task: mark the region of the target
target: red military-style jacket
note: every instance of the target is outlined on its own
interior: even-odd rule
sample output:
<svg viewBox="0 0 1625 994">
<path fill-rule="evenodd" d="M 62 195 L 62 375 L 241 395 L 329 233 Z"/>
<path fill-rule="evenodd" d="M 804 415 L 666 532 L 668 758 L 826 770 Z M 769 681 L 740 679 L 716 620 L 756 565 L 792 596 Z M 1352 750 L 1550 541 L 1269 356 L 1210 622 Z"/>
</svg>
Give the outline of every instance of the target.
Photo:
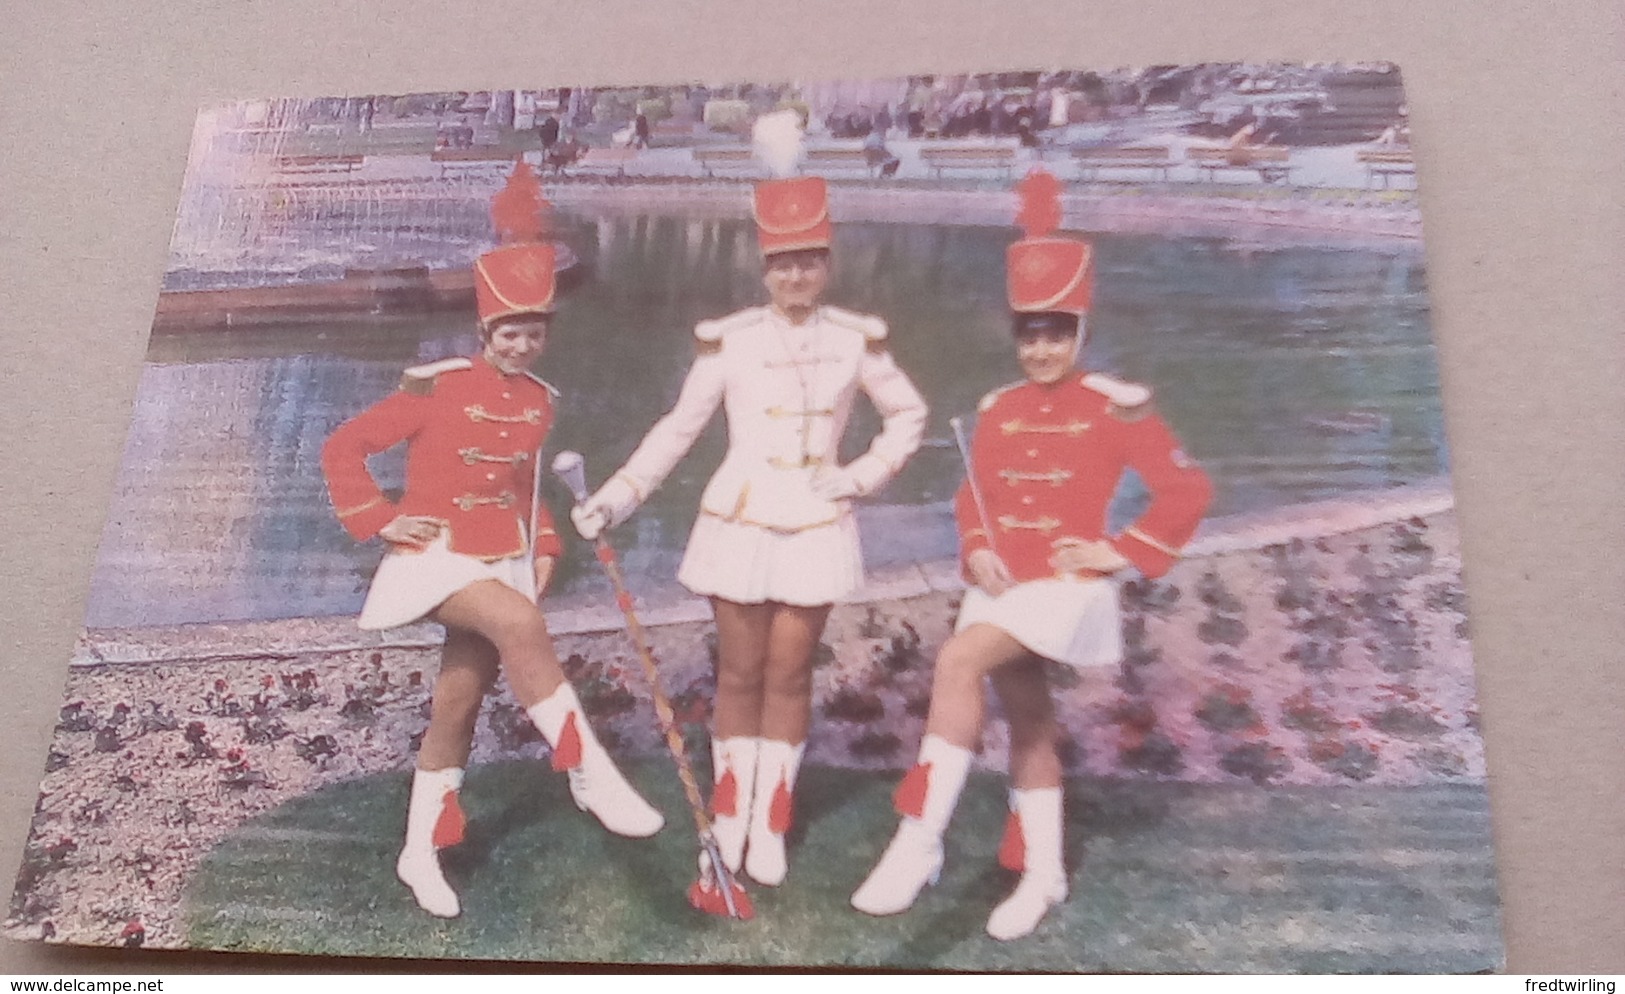
<svg viewBox="0 0 1625 994">
<path fill-rule="evenodd" d="M 536 458 L 553 421 L 553 388 L 529 374 L 504 374 L 479 356 L 434 363 L 406 371 L 400 390 L 339 426 L 323 447 L 322 466 L 332 502 L 343 527 L 358 540 L 370 539 L 399 514 L 436 518 L 448 529 L 450 550 L 489 561 L 526 552 L 525 524 L 530 513 Z M 389 502 L 367 469 L 366 458 L 404 441 L 407 445 L 405 492 L 398 503 Z M 562 548 L 546 507 L 538 511 L 536 555 L 558 555 Z"/>
<path fill-rule="evenodd" d="M 958 490 L 955 506 L 963 563 L 978 549 L 992 547 L 1019 583 L 1059 575 L 1049 560 L 1066 543 L 1105 539 L 1149 578 L 1169 570 L 1194 532 L 1213 494 L 1210 480 L 1183 452 L 1167 425 L 1151 410 L 1149 389 L 1098 374 L 1076 373 L 1051 386 L 1025 381 L 992 392 L 983 399 L 972 445 L 972 467 L 987 514 L 984 523 L 967 480 Z M 1117 536 L 1106 536 L 1107 507 L 1126 469 L 1135 469 L 1152 495 L 1146 512 Z"/>
</svg>

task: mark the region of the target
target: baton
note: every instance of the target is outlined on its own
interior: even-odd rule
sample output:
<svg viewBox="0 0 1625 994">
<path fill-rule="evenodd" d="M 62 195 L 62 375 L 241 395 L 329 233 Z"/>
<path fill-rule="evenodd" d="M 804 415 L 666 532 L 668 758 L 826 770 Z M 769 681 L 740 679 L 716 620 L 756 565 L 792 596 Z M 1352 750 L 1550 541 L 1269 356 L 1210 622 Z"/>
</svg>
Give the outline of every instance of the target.
<svg viewBox="0 0 1625 994">
<path fill-rule="evenodd" d="M 535 560 L 538 543 L 537 532 L 541 503 L 542 461 L 542 449 L 540 445 L 532 456 L 534 462 L 532 488 L 528 526 L 529 559 L 533 577 L 535 570 Z M 536 597 L 539 604 L 543 592 L 537 588 Z"/>
<path fill-rule="evenodd" d="M 994 534 L 988 516 L 983 496 L 975 475 L 970 448 L 964 433 L 962 418 L 956 416 L 948 420 L 966 472 L 966 481 L 972 495 L 981 527 L 987 538 L 990 549 L 997 555 L 998 551 L 995 544 Z"/>
<path fill-rule="evenodd" d="M 595 541 L 596 557 L 606 572 L 648 681 L 659 726 L 683 787 L 694 821 L 702 854 L 720 893 L 727 915 L 732 918 L 749 919 L 754 914 L 749 898 L 724 864 L 669 698 L 664 689 L 646 633 L 637 616 L 632 598 L 626 586 L 614 548 L 601 533 Z M 553 461 L 552 470 L 567 487 L 578 505 L 587 498 L 583 458 L 578 452 L 562 451 Z M 690 900 L 698 910 L 710 910 L 697 903 L 698 895 L 691 891 Z"/>
</svg>

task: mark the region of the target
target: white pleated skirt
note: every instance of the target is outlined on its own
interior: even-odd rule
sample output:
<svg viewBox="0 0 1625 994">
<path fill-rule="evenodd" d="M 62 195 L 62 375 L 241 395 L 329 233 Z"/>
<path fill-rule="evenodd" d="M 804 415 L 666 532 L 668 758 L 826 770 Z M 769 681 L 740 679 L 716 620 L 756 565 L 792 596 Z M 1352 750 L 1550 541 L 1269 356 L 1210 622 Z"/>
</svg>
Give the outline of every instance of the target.
<svg viewBox="0 0 1625 994">
<path fill-rule="evenodd" d="M 486 561 L 449 550 L 447 534 L 443 531 L 435 541 L 421 552 L 393 550 L 385 555 L 374 577 L 358 619 L 358 627 L 367 630 L 387 629 L 418 621 L 458 591 L 475 582 L 490 579 L 503 583 L 534 602 L 535 598 L 534 572 L 528 557 L 523 554 L 492 561 Z"/>
<path fill-rule="evenodd" d="M 676 578 L 693 593 L 748 604 L 772 602 L 808 607 L 834 603 L 860 588 L 863 578 L 861 549 L 855 517 L 848 512 L 829 524 L 786 533 L 702 512 L 694 525 Z"/>
<path fill-rule="evenodd" d="M 1123 656 L 1122 623 L 1117 584 L 1109 579 L 1081 579 L 1058 578 L 1030 581 L 1017 585 L 994 598 L 977 587 L 967 588 L 955 627 L 956 632 L 980 623 L 995 625 L 1037 655 L 1079 668 L 1112 666 L 1121 662 Z"/>
</svg>

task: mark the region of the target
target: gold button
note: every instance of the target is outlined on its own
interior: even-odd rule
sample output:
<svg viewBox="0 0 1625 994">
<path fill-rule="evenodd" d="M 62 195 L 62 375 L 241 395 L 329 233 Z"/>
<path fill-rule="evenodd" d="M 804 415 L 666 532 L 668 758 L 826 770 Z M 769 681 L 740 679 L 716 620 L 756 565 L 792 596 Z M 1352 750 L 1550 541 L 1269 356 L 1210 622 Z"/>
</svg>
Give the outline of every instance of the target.
<svg viewBox="0 0 1625 994">
<path fill-rule="evenodd" d="M 509 437 L 509 433 L 505 430 L 499 432 L 499 438 L 505 439 Z"/>
<path fill-rule="evenodd" d="M 494 481 L 496 478 L 496 473 L 487 473 L 485 478 L 489 481 Z"/>
<path fill-rule="evenodd" d="M 1022 503 L 1025 505 L 1030 505 L 1034 503 L 1034 498 L 1031 496 L 1024 496 L 1022 499 Z"/>
<path fill-rule="evenodd" d="M 1043 405 L 1040 409 L 1041 413 L 1048 414 L 1052 412 L 1053 408 L 1051 405 Z"/>
<path fill-rule="evenodd" d="M 1031 449 L 1027 450 L 1027 457 L 1035 458 L 1039 455 L 1039 451 L 1036 449 Z"/>
<path fill-rule="evenodd" d="M 502 399 L 512 399 L 512 395 L 508 392 L 504 392 L 502 395 Z"/>
</svg>

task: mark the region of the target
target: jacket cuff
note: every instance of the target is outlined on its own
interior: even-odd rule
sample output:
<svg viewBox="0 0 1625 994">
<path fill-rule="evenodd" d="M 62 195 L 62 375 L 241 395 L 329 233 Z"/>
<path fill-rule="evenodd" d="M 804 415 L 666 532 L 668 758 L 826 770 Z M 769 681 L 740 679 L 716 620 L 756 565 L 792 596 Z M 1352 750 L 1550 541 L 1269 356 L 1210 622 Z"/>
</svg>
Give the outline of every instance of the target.
<svg viewBox="0 0 1625 994">
<path fill-rule="evenodd" d="M 643 485 L 623 470 L 613 475 L 599 490 L 592 499 L 610 513 L 610 525 L 617 525 L 625 521 L 646 499 L 647 493 Z"/>
<path fill-rule="evenodd" d="M 338 509 L 337 515 L 343 528 L 357 541 L 365 541 L 375 536 L 397 516 L 397 510 L 394 504 L 380 497 L 352 508 Z"/>
<path fill-rule="evenodd" d="M 846 465 L 843 470 L 852 481 L 860 496 L 868 496 L 885 484 L 893 474 L 891 467 L 882 459 L 872 454 L 866 453 Z"/>
<path fill-rule="evenodd" d="M 1169 546 L 1135 528 L 1131 527 L 1109 542 L 1117 552 L 1130 560 L 1143 575 L 1149 578 L 1157 578 L 1166 573 L 1180 557 L 1179 550 Z"/>
</svg>

